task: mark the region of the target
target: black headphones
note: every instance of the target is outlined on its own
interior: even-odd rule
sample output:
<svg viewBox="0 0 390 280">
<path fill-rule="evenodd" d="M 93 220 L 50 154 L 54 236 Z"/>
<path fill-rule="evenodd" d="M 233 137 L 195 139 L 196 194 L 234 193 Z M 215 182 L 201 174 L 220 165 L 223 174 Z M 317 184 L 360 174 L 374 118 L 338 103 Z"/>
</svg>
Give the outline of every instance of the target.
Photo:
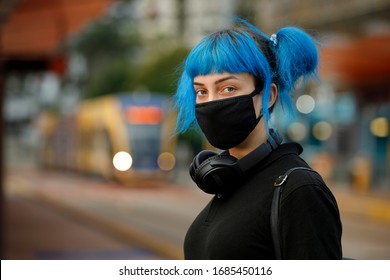
<svg viewBox="0 0 390 280">
<path fill-rule="evenodd" d="M 209 194 L 219 194 L 224 193 L 237 187 L 237 183 L 243 175 L 255 165 L 265 158 L 282 143 L 282 139 L 276 130 L 270 129 L 270 138 L 250 153 L 239 160 L 236 158 L 230 155 L 225 151 L 219 154 L 210 150 L 201 151 L 193 160 L 189 168 L 190 176 L 200 189 Z"/>
</svg>

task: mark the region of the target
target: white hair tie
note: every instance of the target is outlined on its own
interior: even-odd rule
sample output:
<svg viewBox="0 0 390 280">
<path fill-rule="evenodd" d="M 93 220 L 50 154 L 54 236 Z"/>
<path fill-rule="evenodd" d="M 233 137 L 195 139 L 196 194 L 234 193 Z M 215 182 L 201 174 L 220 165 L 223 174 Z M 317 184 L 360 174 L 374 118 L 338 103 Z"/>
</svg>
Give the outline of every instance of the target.
<svg viewBox="0 0 390 280">
<path fill-rule="evenodd" d="M 276 34 L 272 34 L 270 37 L 270 39 L 273 43 L 273 46 L 276 47 L 278 43 L 277 35 Z"/>
</svg>

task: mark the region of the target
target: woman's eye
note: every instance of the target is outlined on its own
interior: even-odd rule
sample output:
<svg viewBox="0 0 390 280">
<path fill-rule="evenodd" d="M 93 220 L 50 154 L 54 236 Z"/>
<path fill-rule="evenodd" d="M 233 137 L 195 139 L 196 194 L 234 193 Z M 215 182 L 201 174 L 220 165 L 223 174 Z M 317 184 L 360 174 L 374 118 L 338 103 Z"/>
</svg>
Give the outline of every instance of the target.
<svg viewBox="0 0 390 280">
<path fill-rule="evenodd" d="M 205 90 L 199 89 L 200 90 L 196 90 L 196 94 L 199 95 L 205 95 L 207 92 Z"/>
<path fill-rule="evenodd" d="M 233 87 L 225 87 L 223 90 L 223 92 L 227 93 L 231 93 L 235 91 L 236 89 Z"/>
</svg>

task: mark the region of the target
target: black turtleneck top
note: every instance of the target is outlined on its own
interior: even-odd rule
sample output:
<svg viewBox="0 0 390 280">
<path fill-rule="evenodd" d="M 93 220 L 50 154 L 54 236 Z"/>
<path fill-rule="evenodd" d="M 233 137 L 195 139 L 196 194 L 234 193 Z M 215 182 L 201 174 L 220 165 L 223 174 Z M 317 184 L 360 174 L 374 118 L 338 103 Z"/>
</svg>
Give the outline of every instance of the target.
<svg viewBox="0 0 390 280">
<path fill-rule="evenodd" d="M 276 259 L 271 235 L 270 220 L 270 213 L 275 179 L 291 168 L 300 166 L 308 167 L 307 163 L 298 155 L 302 152 L 302 147 L 294 143 L 287 143 L 280 146 L 251 170 L 233 192 L 220 195 L 215 195 L 207 205 L 200 213 L 189 228 L 184 241 L 184 254 L 186 259 Z M 281 197 L 281 215 L 279 219 L 283 259 L 342 259 L 341 241 L 342 227 L 338 208 L 335 198 L 322 179 L 317 173 L 309 171 L 296 171 L 290 175 Z"/>
</svg>

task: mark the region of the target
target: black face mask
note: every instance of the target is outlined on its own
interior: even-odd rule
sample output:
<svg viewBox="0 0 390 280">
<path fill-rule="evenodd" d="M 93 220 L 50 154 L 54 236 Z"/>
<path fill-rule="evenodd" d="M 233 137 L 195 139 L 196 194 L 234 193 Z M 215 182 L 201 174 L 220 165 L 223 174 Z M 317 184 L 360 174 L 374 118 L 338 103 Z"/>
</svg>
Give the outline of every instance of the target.
<svg viewBox="0 0 390 280">
<path fill-rule="evenodd" d="M 217 148 L 225 150 L 236 146 L 245 140 L 253 130 L 261 119 L 262 115 L 260 115 L 257 119 L 254 107 L 252 97 L 260 93 L 261 88 L 256 88 L 253 92 L 247 95 L 243 95 L 219 100 L 196 104 L 195 111 L 197 121 L 200 127 L 210 144 Z"/>
</svg>

